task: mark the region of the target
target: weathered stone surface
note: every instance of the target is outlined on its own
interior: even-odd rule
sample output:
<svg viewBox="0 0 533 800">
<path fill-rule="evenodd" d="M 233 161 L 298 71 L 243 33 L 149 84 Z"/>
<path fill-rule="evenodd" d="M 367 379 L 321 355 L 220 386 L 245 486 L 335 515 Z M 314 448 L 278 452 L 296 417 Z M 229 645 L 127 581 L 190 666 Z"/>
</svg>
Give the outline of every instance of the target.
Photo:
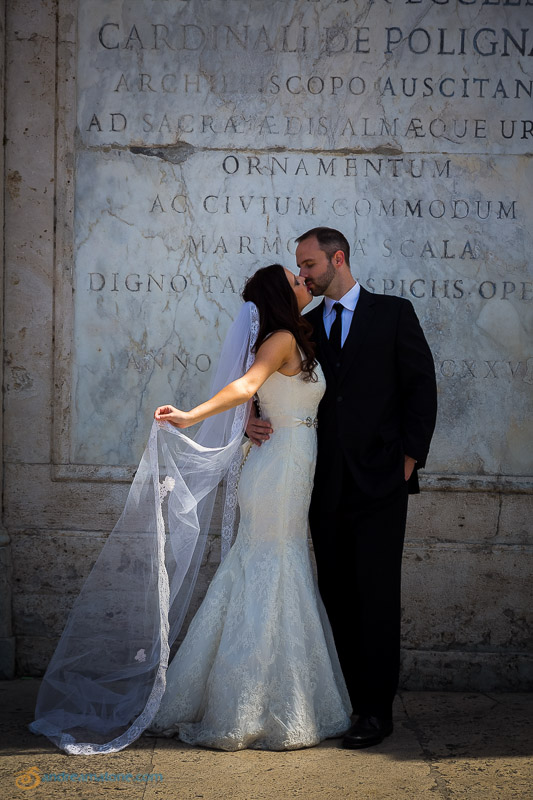
<svg viewBox="0 0 533 800">
<path fill-rule="evenodd" d="M 69 611 L 105 542 L 106 536 L 99 532 L 48 530 L 45 537 L 40 530 L 17 530 L 12 537 L 12 555 L 15 566 L 13 572 L 14 594 L 13 607 L 14 631 L 17 638 L 17 662 L 21 674 L 41 675 L 46 666 L 64 626 Z M 208 540 L 190 610 L 184 624 L 185 631 L 219 563 L 220 553 L 219 536 L 211 536 Z M 112 595 L 113 577 L 111 573 L 109 587 Z"/>
<path fill-rule="evenodd" d="M 53 530 L 63 527 L 66 520 L 73 530 L 95 530 L 109 532 L 115 524 L 125 503 L 128 487 L 126 483 L 114 483 L 104 489 L 103 482 L 86 482 L 50 481 L 50 467 L 42 465 L 13 465 L 7 464 L 5 477 L 6 491 L 9 501 L 5 514 L 6 524 L 10 530 L 31 527 L 39 531 Z"/>
<path fill-rule="evenodd" d="M 423 694 L 415 692 L 404 692 L 401 697 L 407 716 L 413 721 L 418 732 L 424 731 L 423 737 L 427 755 L 436 760 L 445 759 L 477 759 L 507 757 L 511 759 L 530 755 L 532 742 L 529 722 L 533 709 L 532 696 L 524 695 L 519 697 L 503 693 L 498 695 L 458 694 L 446 692 L 433 694 L 431 705 L 427 705 Z M 511 719 L 516 735 L 510 736 L 508 726 Z"/>
<path fill-rule="evenodd" d="M 476 2 L 454 8 L 451 3 L 405 3 L 276 1 L 271 3 L 215 2 L 183 2 L 154 9 L 149 0 L 124 3 L 99 2 L 79 5 L 79 87 L 78 124 L 84 144 L 169 145 L 185 143 L 200 147 L 347 149 L 383 149 L 412 152 L 528 152 L 532 128 L 517 120 L 528 107 L 528 54 L 532 47 L 531 30 L 522 32 L 523 15 L 532 12 L 518 3 L 503 8 Z"/>
<path fill-rule="evenodd" d="M 46 1 L 38 4 L 9 3 L 7 8 L 6 45 L 6 93 L 5 156 L 6 190 L 5 229 L 5 332 L 6 338 L 4 411 L 8 420 L 4 430 L 5 458 L 9 461 L 48 463 L 50 456 L 50 424 L 52 408 L 52 330 L 54 255 L 54 239 L 55 85 L 55 38 L 55 3 Z"/>
<path fill-rule="evenodd" d="M 405 2 L 394 9 L 371 3 L 310 3 L 303 0 L 252 6 L 235 0 L 208 6 L 193 2 L 154 11 L 152 4 L 137 0 L 125 4 L 101 3 L 79 6 L 76 98 L 78 139 L 66 130 L 61 146 L 76 162 L 74 305 L 66 308 L 74 327 L 64 326 L 56 346 L 70 364 L 64 375 L 73 385 L 55 412 L 67 419 L 58 436 L 62 464 L 114 466 L 116 478 L 138 459 L 146 437 L 142 420 L 166 394 L 187 406 L 206 394 L 219 343 L 236 311 L 242 280 L 257 266 L 276 259 L 293 265 L 294 235 L 320 223 L 342 228 L 352 243 L 354 273 L 370 290 L 403 295 L 414 301 L 435 354 L 441 394 L 441 414 L 428 470 L 468 485 L 468 476 L 525 476 L 530 472 L 527 411 L 533 381 L 530 306 L 533 290 L 527 255 L 532 247 L 528 187 L 531 182 L 531 77 L 529 29 L 518 28 L 521 10 L 464 4 L 459 10 L 428 2 L 422 12 Z M 121 395 L 122 425 L 114 425 L 114 406 Z M 499 424 L 494 425 L 494 398 L 498 398 Z"/>
<path fill-rule="evenodd" d="M 502 504 L 499 525 L 500 534 L 517 543 L 533 544 L 533 497 L 530 495 L 521 495 L 509 494 L 502 497 Z"/>
<path fill-rule="evenodd" d="M 474 544 L 507 544 L 526 545 L 532 543 L 533 530 L 530 521 L 533 515 L 533 498 L 531 494 L 519 493 L 475 492 L 470 491 L 454 492 L 425 491 L 418 496 L 412 497 L 409 506 L 407 533 L 408 540 L 420 544 L 424 542 L 460 542 Z"/>
<path fill-rule="evenodd" d="M 405 689 L 417 691 L 437 690 L 450 692 L 455 691 L 531 691 L 532 683 L 533 658 L 531 652 L 511 651 L 492 652 L 488 650 L 473 652 L 469 650 L 427 650 L 403 649 L 401 655 L 401 664 L 400 685 Z"/>
<path fill-rule="evenodd" d="M 11 603 L 12 591 L 12 570 L 9 534 L 3 525 L 2 512 L 0 510 L 0 678 L 10 678 L 14 676 L 15 658 L 15 640 L 12 634 Z M 3 139 L 5 134 L 4 120 L 5 116 L 5 1 L 1 0 L 0 5 L 0 132 Z M 4 331 L 4 264 L 0 268 L 0 274 L 3 278 L 0 282 L 0 330 Z M 3 403 L 0 403 L 0 449 L 3 454 Z M 0 503 L 3 510 L 3 456 L 0 465 Z M 0 197 L 0 218 L 5 219 L 4 191 Z M 0 231 L 0 252 L 4 253 L 4 225 Z M 3 148 L 0 154 L 0 173 L 4 175 L 4 153 Z M 4 381 L 4 366 L 2 357 L 0 364 L 0 381 L 3 387 Z"/>
<path fill-rule="evenodd" d="M 353 245 L 354 273 L 368 289 L 410 297 L 416 306 L 435 354 L 441 394 L 441 413 L 428 470 L 468 485 L 468 476 L 525 476 L 529 470 L 527 407 L 531 393 L 531 319 L 527 312 L 533 296 L 527 254 L 531 250 L 528 196 L 531 173 L 528 140 L 533 139 L 533 123 L 498 117 L 529 115 L 532 86 L 527 29 L 517 29 L 518 11 L 482 7 L 483 26 L 476 8 L 443 9 L 429 2 L 422 15 L 407 2 L 395 10 L 361 2 L 355 9 L 342 3 L 311 4 L 302 0 L 251 7 L 235 1 L 210 6 L 209 15 L 199 2 L 154 12 L 150 3 L 81 6 L 78 13 L 77 94 L 78 140 L 66 135 L 66 149 L 76 154 L 76 217 L 72 233 L 75 253 L 73 329 L 63 328 L 71 361 L 72 396 L 66 395 L 68 423 L 60 433 L 62 463 L 115 466 L 117 478 L 138 459 L 146 437 L 142 421 L 168 391 L 178 404 L 189 405 L 207 393 L 211 369 L 246 275 L 272 258 L 292 264 L 295 234 L 319 223 L 342 227 Z M 113 408 L 120 394 L 124 425 L 114 425 Z M 494 397 L 498 398 L 500 424 L 494 425 Z"/>
<path fill-rule="evenodd" d="M 428 470 L 440 473 L 527 474 L 530 458 L 527 415 L 533 385 L 530 302 L 533 297 L 533 282 L 527 280 L 526 255 L 533 243 L 520 221 L 528 218 L 527 199 L 533 176 L 528 158 L 481 160 L 478 156 L 423 157 L 410 160 L 423 175 L 413 179 L 405 158 L 326 156 L 305 153 L 245 155 L 221 151 L 196 153 L 178 165 L 121 150 L 80 152 L 77 173 L 76 258 L 71 456 L 75 464 L 134 464 L 141 455 L 151 410 L 169 396 L 186 408 L 206 396 L 222 338 L 239 305 L 243 281 L 256 267 L 278 260 L 294 268 L 294 236 L 317 223 L 342 228 L 355 247 L 352 270 L 369 290 L 405 296 L 413 301 L 434 352 L 440 386 L 440 416 Z M 500 405 L 500 424 L 494 425 L 494 397 Z M 121 424 L 116 425 L 115 410 L 120 396 Z M 261 165 L 250 172 L 251 161 Z"/>
<path fill-rule="evenodd" d="M 404 599 L 403 630 L 404 642 L 417 649 L 463 650 L 477 652 L 484 650 L 502 652 L 510 651 L 529 652 L 533 650 L 533 622 L 529 591 L 532 567 L 532 553 L 530 548 L 518 546 L 441 544 L 436 546 L 407 544 L 404 557 Z"/>
<path fill-rule="evenodd" d="M 472 541 L 477 542 L 493 541 L 497 536 L 500 507 L 500 498 L 496 493 L 480 492 L 475 493 L 471 492 L 423 492 L 418 496 L 411 498 L 409 505 L 407 537 L 418 545 L 424 543 L 457 541 L 462 542 Z M 515 542 L 514 536 L 510 541 Z"/>
<path fill-rule="evenodd" d="M 276 260 L 294 266 L 294 236 L 319 223 L 341 228 L 352 243 L 354 272 L 366 288 L 411 299 L 436 355 L 441 410 L 422 495 L 411 502 L 405 575 L 404 682 L 412 686 L 525 687 L 533 670 L 526 648 L 529 592 L 525 574 L 531 541 L 531 416 L 532 354 L 531 202 L 533 126 L 531 107 L 532 0 L 509 3 L 380 2 L 191 0 L 159 5 L 140 0 L 82 3 L 16 0 L 7 9 L 5 288 L 5 523 L 13 540 L 14 602 L 20 669 L 35 674 L 44 667 L 73 598 L 123 504 L 132 470 L 146 438 L 153 406 L 169 398 L 186 406 L 205 395 L 222 336 L 238 307 L 242 280 L 257 267 Z M 194 603 L 198 603 L 216 563 L 216 530 Z"/>
</svg>

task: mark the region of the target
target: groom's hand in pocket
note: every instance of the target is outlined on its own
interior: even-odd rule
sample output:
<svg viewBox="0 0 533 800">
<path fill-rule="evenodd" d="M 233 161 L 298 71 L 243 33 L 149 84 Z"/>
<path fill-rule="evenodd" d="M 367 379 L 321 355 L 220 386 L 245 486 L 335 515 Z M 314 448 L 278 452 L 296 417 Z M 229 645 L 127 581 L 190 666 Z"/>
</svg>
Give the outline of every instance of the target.
<svg viewBox="0 0 533 800">
<path fill-rule="evenodd" d="M 253 407 L 249 419 L 246 429 L 246 434 L 253 444 L 260 446 L 264 441 L 268 440 L 273 432 L 273 430 L 269 422 L 260 418 L 255 415 L 255 410 Z"/>
<path fill-rule="evenodd" d="M 409 480 L 414 470 L 416 464 L 416 460 L 409 456 L 405 455 L 404 462 L 404 471 L 405 481 Z"/>
</svg>

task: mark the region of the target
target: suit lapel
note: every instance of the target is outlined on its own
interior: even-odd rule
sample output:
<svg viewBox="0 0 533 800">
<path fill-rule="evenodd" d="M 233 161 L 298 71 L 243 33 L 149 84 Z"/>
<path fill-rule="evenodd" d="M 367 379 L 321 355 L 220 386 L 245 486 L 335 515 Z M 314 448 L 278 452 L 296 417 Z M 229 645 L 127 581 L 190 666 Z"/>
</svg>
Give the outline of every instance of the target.
<svg viewBox="0 0 533 800">
<path fill-rule="evenodd" d="M 344 379 L 359 349 L 363 343 L 366 337 L 374 315 L 374 311 L 375 299 L 371 293 L 361 287 L 358 301 L 354 312 L 350 329 L 342 350 L 342 357 L 341 366 L 339 374 L 339 384 Z"/>
</svg>

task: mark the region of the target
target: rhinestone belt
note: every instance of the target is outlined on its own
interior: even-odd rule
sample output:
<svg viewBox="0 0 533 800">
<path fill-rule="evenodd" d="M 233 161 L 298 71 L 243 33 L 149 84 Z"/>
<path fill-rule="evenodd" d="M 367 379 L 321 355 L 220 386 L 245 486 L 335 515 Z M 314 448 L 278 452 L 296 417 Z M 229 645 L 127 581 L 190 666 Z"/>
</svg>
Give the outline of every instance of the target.
<svg viewBox="0 0 533 800">
<path fill-rule="evenodd" d="M 275 430 L 276 428 L 295 427 L 302 425 L 304 425 L 309 428 L 318 428 L 318 417 L 313 418 L 309 416 L 304 419 L 286 416 L 274 416 L 274 420 L 272 422 L 272 426 Z"/>
</svg>

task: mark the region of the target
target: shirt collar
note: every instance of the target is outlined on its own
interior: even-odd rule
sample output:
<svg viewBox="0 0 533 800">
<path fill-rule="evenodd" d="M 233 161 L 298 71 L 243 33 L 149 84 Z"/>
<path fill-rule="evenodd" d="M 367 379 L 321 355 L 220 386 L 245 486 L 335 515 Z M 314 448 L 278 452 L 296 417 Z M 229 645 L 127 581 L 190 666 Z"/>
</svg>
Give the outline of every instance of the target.
<svg viewBox="0 0 533 800">
<path fill-rule="evenodd" d="M 336 302 L 340 302 L 343 306 L 346 309 L 353 312 L 356 306 L 360 292 L 360 284 L 356 281 L 355 285 L 341 298 L 337 301 L 327 297 L 324 298 L 325 304 L 325 316 L 326 316 L 333 312 L 333 307 Z"/>
</svg>

